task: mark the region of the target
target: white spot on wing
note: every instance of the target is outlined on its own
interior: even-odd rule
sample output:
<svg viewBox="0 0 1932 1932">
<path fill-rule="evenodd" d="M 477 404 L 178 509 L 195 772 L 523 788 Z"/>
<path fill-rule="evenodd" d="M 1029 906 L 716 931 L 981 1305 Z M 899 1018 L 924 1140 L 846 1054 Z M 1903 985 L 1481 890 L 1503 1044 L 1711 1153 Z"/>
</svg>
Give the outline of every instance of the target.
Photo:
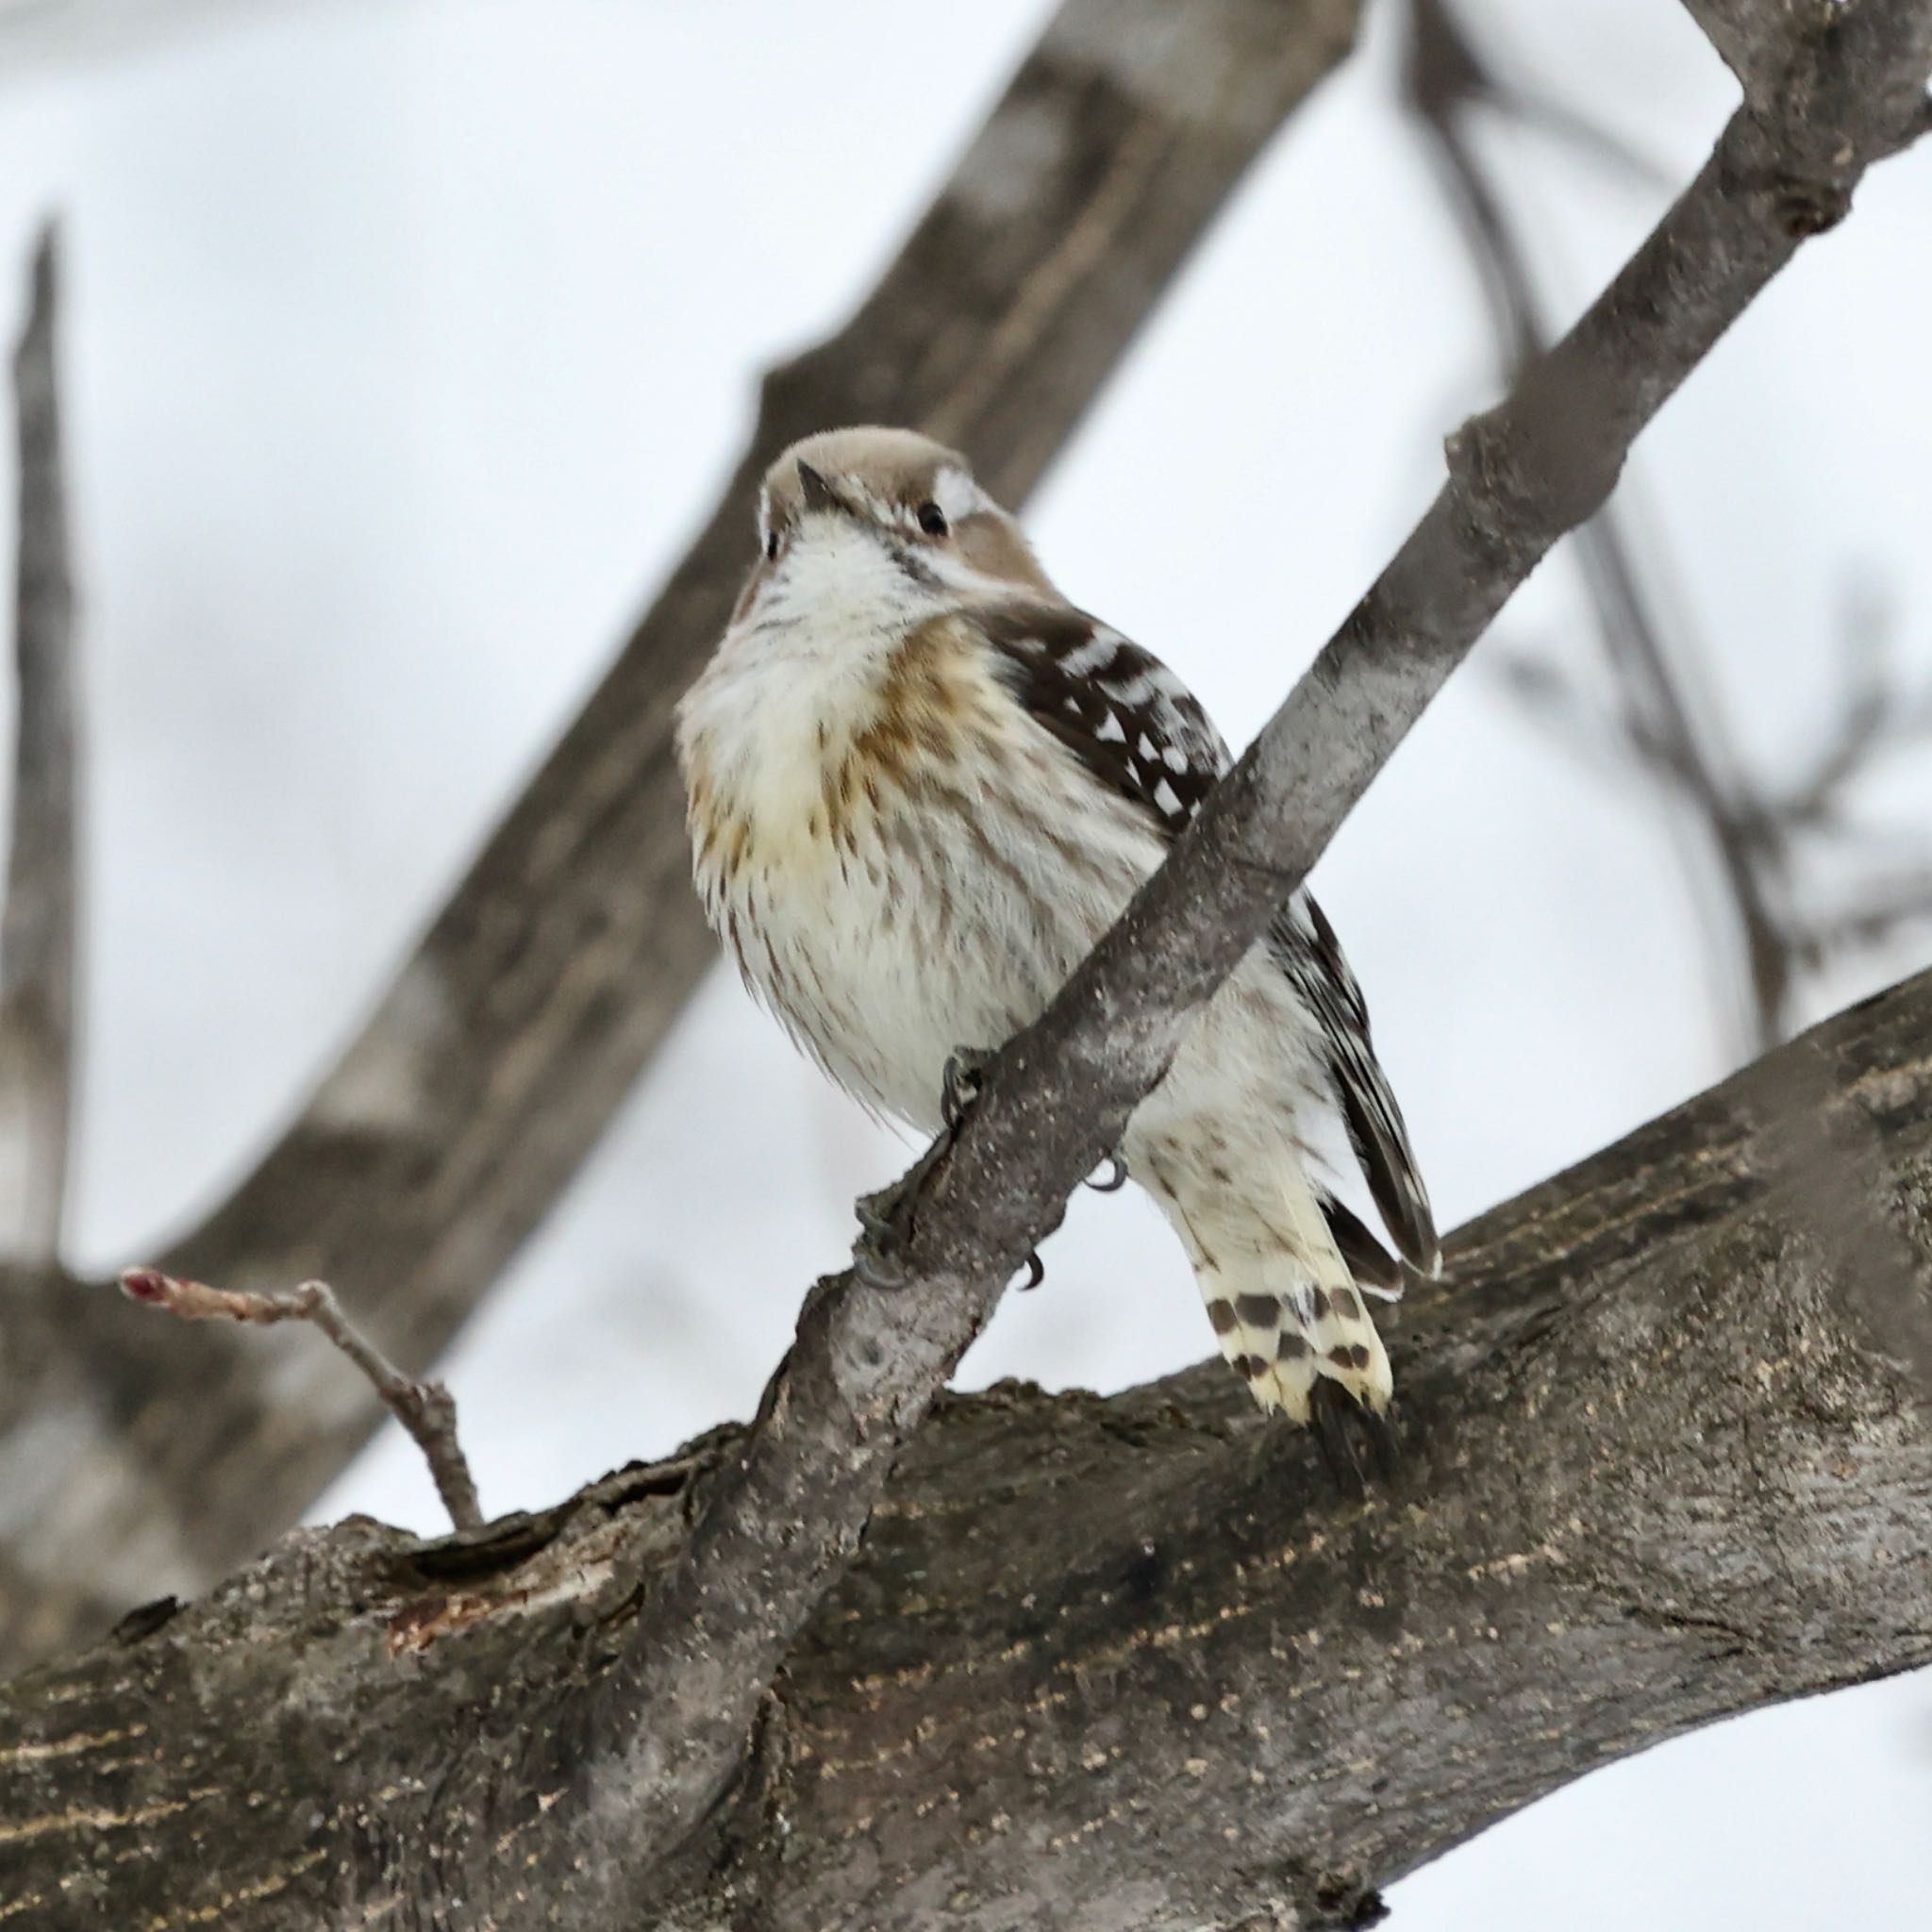
<svg viewBox="0 0 1932 1932">
<path fill-rule="evenodd" d="M 1181 817 L 1183 810 L 1180 800 L 1168 780 L 1162 777 L 1153 791 L 1154 802 L 1159 810 L 1170 817 Z"/>
<path fill-rule="evenodd" d="M 1171 688 L 1165 675 L 1150 671 L 1144 671 L 1113 688 L 1112 694 L 1122 704 L 1134 708 L 1144 707 L 1156 695 L 1167 695 Z"/>
<path fill-rule="evenodd" d="M 1088 641 L 1062 655 L 1059 660 L 1061 670 L 1070 676 L 1089 676 L 1096 674 L 1112 661 L 1117 654 L 1121 641 L 1117 634 L 1105 628 L 1095 629 Z"/>
<path fill-rule="evenodd" d="M 1125 742 L 1125 733 L 1117 715 L 1113 711 L 1108 710 L 1093 733 L 1096 741 L 1107 742 L 1111 741 Z"/>
</svg>

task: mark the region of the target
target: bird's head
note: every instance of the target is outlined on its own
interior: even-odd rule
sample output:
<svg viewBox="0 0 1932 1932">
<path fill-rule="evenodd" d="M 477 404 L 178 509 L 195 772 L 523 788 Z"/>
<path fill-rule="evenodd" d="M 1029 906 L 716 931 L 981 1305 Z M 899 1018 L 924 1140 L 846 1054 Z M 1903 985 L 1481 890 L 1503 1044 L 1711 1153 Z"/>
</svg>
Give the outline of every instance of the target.
<svg viewBox="0 0 1932 1932">
<path fill-rule="evenodd" d="M 866 426 L 823 432 L 794 443 L 768 469 L 760 491 L 758 531 L 759 553 L 736 614 L 747 612 L 766 587 L 784 580 L 811 581 L 824 571 L 847 577 L 859 571 L 894 574 L 910 589 L 949 595 L 1008 590 L 1052 594 L 1052 589 L 1017 522 L 977 484 L 964 457 L 919 434 L 904 429 Z"/>
</svg>

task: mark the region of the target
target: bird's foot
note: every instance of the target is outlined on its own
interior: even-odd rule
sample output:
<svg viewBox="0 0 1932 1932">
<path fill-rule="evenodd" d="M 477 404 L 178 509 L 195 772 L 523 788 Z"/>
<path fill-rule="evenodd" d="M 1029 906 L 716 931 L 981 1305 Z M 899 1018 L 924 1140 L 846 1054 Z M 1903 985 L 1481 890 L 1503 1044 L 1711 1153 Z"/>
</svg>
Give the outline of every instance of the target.
<svg viewBox="0 0 1932 1932">
<path fill-rule="evenodd" d="M 1324 1463 L 1339 1491 L 1358 1498 L 1366 1492 L 1368 1474 L 1361 1454 L 1365 1447 L 1375 1473 L 1387 1482 L 1395 1479 L 1401 1440 L 1391 1418 L 1359 1403 L 1340 1382 L 1329 1376 L 1318 1376 L 1309 1393 L 1309 1423 Z"/>
<path fill-rule="evenodd" d="M 906 1256 L 912 1237 L 915 1203 L 931 1173 L 950 1150 L 980 1091 L 981 1076 L 996 1051 L 960 1048 L 949 1055 L 941 1075 L 941 1105 L 943 1128 L 905 1176 L 881 1191 L 860 1198 L 855 1206 L 862 1232 L 854 1249 L 854 1271 L 869 1285 L 882 1290 L 905 1287 L 912 1273 Z M 1044 1277 L 1044 1266 L 1036 1251 L 1027 1257 L 1027 1279 L 1020 1285 L 1024 1291 L 1038 1287 Z"/>
<path fill-rule="evenodd" d="M 941 1076 L 941 1096 L 942 1129 L 906 1174 L 884 1189 L 858 1199 L 854 1208 L 862 1231 L 854 1248 L 854 1267 L 859 1277 L 874 1288 L 891 1289 L 906 1285 L 910 1272 L 906 1255 L 912 1238 L 915 1203 L 931 1174 L 951 1148 L 979 1090 L 981 1069 L 991 1061 L 991 1054 L 960 1047 L 948 1056 Z"/>
<path fill-rule="evenodd" d="M 853 1249 L 853 1269 L 871 1287 L 889 1290 L 905 1286 L 911 1274 L 908 1255 L 913 1230 L 915 1201 L 930 1174 L 952 1146 L 954 1134 L 950 1129 L 936 1137 L 907 1174 L 876 1192 L 859 1197 L 854 1208 L 862 1231 Z"/>
</svg>

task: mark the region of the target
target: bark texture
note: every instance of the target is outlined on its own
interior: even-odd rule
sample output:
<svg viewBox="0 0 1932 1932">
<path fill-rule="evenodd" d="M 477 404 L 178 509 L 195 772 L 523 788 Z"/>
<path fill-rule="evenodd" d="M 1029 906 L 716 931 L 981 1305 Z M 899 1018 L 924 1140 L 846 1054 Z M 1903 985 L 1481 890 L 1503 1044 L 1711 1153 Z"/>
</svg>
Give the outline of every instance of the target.
<svg viewBox="0 0 1932 1932">
<path fill-rule="evenodd" d="M 1351 1925 L 1373 1916 L 1375 1890 L 1586 1770 L 1718 1716 L 1932 1660 L 1932 1421 L 1849 1310 L 1789 1138 L 1793 1095 L 1834 1140 L 1863 1151 L 1840 1186 L 1908 1246 L 1923 1285 L 1932 1251 L 1932 974 L 1861 1007 L 1464 1230 L 1450 1242 L 1450 1279 L 1410 1299 L 1396 1335 L 1409 1448 L 1399 1480 L 1362 1504 L 1336 1501 L 1307 1439 L 1257 1417 L 1218 1362 L 1111 1400 L 1015 1385 L 942 1403 L 902 1463 L 854 1566 L 810 1621 L 761 1709 L 732 1788 L 648 1903 L 584 1887 L 588 1792 L 567 1748 L 586 1690 L 610 1670 L 737 1435 L 724 1430 L 668 1464 L 621 1472 L 555 1510 L 427 1545 L 364 1520 L 295 1535 L 202 1604 L 139 1614 L 107 1645 L 0 1690 L 0 1925 L 32 1927 L 521 1927 L 1041 1928 L 1053 1932 Z"/>
<path fill-rule="evenodd" d="M 1251 160 L 1350 44 L 1356 0 L 1067 0 L 876 289 L 841 335 L 770 376 L 750 445 L 715 511 L 601 686 L 484 850 L 365 1028 L 277 1146 L 205 1227 L 159 1258 L 166 1273 L 266 1293 L 325 1276 L 405 1369 L 420 1369 L 446 1343 L 574 1173 L 714 953 L 690 886 L 681 792 L 670 748 L 670 709 L 717 638 L 749 555 L 754 484 L 776 449 L 811 429 L 863 419 L 920 424 L 964 447 L 999 494 L 1023 499 Z M 32 1333 L 0 1398 L 0 1658 L 43 1655 L 145 1590 L 202 1588 L 291 1522 L 362 1443 L 381 1412 L 355 1374 L 323 1351 L 156 1329 L 57 1273 L 5 1284 Z"/>
</svg>

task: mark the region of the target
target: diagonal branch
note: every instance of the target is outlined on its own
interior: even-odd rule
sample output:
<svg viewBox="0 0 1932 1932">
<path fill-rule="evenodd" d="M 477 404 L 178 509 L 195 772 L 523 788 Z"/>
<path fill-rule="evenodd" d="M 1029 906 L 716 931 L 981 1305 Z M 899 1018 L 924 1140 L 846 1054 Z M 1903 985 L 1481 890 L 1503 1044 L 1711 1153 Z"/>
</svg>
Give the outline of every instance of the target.
<svg viewBox="0 0 1932 1932">
<path fill-rule="evenodd" d="M 622 1663 L 598 1687 L 577 1774 L 586 1868 L 603 1872 L 612 1907 L 703 1818 L 733 1771 L 760 1698 L 798 1632 L 855 1549 L 897 1452 L 1071 1191 L 1117 1143 L 1128 1112 L 1163 1073 L 1190 1014 L 1213 991 L 1311 867 L 1345 814 L 1515 588 L 1559 537 L 1600 508 L 1637 434 L 1807 237 L 1843 213 L 1866 166 L 1895 147 L 1932 67 L 1932 3 L 1873 0 L 1851 22 L 1792 28 L 1791 68 L 1803 77 L 1776 114 L 1741 110 L 1725 128 L 1708 163 L 1614 281 L 1562 341 L 1526 369 L 1510 398 L 1449 439 L 1449 480 L 1408 540 L 1130 907 L 1041 1020 L 1003 1051 L 961 1135 L 928 1175 L 909 1252 L 911 1286 L 885 1294 L 848 1274 L 816 1287 L 742 1453 L 718 1480 L 691 1540 L 641 1619 Z"/>
<path fill-rule="evenodd" d="M 1066 0 L 872 295 L 841 334 L 771 375 L 749 446 L 715 511 L 587 707 L 496 831 L 363 1030 L 279 1142 L 207 1224 L 160 1257 L 168 1273 L 261 1291 L 313 1275 L 391 1284 L 368 1317 L 374 1338 L 406 1368 L 425 1363 L 448 1341 L 581 1161 L 715 953 L 692 895 L 669 711 L 721 629 L 744 565 L 753 490 L 771 455 L 797 435 L 841 422 L 874 419 L 937 425 L 969 451 L 991 486 L 1018 500 L 1038 478 L 1251 161 L 1350 45 L 1357 0 Z M 191 1589 L 220 1574 L 296 1516 L 365 1439 L 380 1411 L 325 1351 L 284 1352 L 137 1330 L 110 1302 L 80 1294 L 64 1324 L 74 1363 L 117 1441 L 82 1441 L 61 1466 L 39 1439 L 33 1454 L 45 1498 L 9 1551 L 21 1570 L 57 1579 L 100 1575 L 104 1550 L 166 1544 L 152 1588 Z M 0 1462 L 33 1397 L 0 1387 Z M 0 1578 L 0 1651 L 13 1609 Z"/>
<path fill-rule="evenodd" d="M 13 363 L 19 456 L 15 633 L 18 689 L 12 818 L 4 915 L 0 915 L 0 1254 L 31 1267 L 57 1263 L 67 1184 L 74 1075 L 74 997 L 76 906 L 75 617 L 62 460 L 56 347 L 58 262 L 57 231 L 42 229 L 32 260 L 29 310 Z"/>
</svg>

